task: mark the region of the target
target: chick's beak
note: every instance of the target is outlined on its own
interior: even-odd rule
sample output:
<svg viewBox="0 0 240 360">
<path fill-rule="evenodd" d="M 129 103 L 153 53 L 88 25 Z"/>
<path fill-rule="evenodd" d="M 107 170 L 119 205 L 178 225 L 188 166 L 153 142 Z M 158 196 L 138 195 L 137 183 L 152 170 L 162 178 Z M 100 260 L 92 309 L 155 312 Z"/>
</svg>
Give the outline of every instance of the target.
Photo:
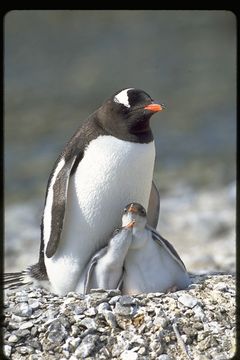
<svg viewBox="0 0 240 360">
<path fill-rule="evenodd" d="M 128 228 L 133 228 L 134 225 L 136 221 L 134 220 L 132 221 L 124 227 L 127 228 L 130 229 Z"/>
</svg>

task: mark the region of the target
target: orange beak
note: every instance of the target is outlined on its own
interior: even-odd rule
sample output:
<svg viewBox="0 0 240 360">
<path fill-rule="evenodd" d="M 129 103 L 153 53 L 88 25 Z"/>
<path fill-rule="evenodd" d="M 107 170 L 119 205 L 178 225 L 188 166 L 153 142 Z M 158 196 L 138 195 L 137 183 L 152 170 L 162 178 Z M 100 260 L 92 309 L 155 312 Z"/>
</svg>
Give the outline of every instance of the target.
<svg viewBox="0 0 240 360">
<path fill-rule="evenodd" d="M 159 104 L 153 103 L 154 104 L 150 104 L 144 107 L 145 110 L 148 110 L 154 112 L 158 112 L 163 110 L 164 108 L 164 106 Z"/>
<path fill-rule="evenodd" d="M 126 228 L 132 228 L 134 226 L 135 222 L 135 220 L 132 221 L 128 224 L 124 227 Z"/>
<path fill-rule="evenodd" d="M 132 204 L 129 209 L 128 211 L 132 213 L 137 213 L 137 211 L 133 205 L 134 204 Z"/>
</svg>

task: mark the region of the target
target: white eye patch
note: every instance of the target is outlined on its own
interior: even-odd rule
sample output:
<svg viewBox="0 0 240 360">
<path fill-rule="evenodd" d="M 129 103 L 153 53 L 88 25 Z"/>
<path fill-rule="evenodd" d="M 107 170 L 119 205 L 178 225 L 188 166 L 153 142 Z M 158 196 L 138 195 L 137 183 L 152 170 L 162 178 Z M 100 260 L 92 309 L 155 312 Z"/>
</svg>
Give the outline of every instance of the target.
<svg viewBox="0 0 240 360">
<path fill-rule="evenodd" d="M 129 90 L 134 89 L 132 88 L 128 88 L 123 90 L 114 97 L 114 101 L 117 103 L 123 104 L 124 106 L 129 108 L 130 106 L 129 101 L 128 94 L 127 94 Z"/>
</svg>

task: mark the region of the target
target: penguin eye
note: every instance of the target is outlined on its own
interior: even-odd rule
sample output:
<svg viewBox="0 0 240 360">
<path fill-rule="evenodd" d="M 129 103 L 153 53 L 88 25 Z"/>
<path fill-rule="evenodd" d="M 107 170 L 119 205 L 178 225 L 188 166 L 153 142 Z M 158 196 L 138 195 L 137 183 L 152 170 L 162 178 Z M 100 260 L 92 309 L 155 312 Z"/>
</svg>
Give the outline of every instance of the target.
<svg viewBox="0 0 240 360">
<path fill-rule="evenodd" d="M 124 211 L 124 213 L 127 213 L 127 208 L 125 208 Z"/>
<path fill-rule="evenodd" d="M 146 215 L 146 211 L 143 209 L 141 209 L 141 213 L 142 215 Z"/>
</svg>

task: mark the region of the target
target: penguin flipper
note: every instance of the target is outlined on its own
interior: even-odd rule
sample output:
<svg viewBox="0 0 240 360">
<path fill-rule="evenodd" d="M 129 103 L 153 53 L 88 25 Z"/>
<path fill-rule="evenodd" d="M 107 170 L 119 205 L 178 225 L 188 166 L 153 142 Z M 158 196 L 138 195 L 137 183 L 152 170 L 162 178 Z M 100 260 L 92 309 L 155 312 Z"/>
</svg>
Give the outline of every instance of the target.
<svg viewBox="0 0 240 360">
<path fill-rule="evenodd" d="M 61 235 L 62 230 L 64 222 L 65 212 L 67 197 L 68 185 L 70 177 L 71 172 L 77 158 L 77 155 L 68 158 L 66 162 L 63 156 L 59 162 L 53 173 L 50 183 L 49 188 L 52 189 L 48 191 L 44 213 L 43 220 L 44 228 L 45 226 L 45 216 L 50 217 L 51 221 L 50 228 L 50 234 L 46 249 L 46 255 L 49 259 L 54 255 L 57 249 Z M 45 210 L 48 206 L 48 198 L 50 195 L 52 198 L 52 202 L 50 199 L 50 209 L 48 207 L 48 211 Z M 59 170 L 57 169 L 60 164 Z M 50 214 L 47 212 L 50 210 Z M 46 241 L 46 239 L 43 240 Z"/>
<path fill-rule="evenodd" d="M 180 266 L 184 272 L 186 272 L 186 268 L 182 260 L 177 252 L 171 243 L 160 235 L 156 230 L 147 225 L 147 228 L 151 230 L 153 239 L 157 244 L 165 249 L 170 255 Z"/>
<path fill-rule="evenodd" d="M 155 229 L 157 226 L 159 217 L 160 209 L 160 197 L 159 192 L 154 182 L 152 182 L 152 186 L 150 195 L 147 213 L 147 223 L 152 227 Z"/>
<path fill-rule="evenodd" d="M 88 264 L 86 269 L 86 273 L 84 281 L 84 294 L 90 293 L 89 292 L 91 288 L 90 287 L 90 285 L 91 277 L 95 267 L 99 259 L 104 256 L 107 252 L 108 246 L 105 246 L 105 247 L 98 251 L 90 260 Z"/>
</svg>

